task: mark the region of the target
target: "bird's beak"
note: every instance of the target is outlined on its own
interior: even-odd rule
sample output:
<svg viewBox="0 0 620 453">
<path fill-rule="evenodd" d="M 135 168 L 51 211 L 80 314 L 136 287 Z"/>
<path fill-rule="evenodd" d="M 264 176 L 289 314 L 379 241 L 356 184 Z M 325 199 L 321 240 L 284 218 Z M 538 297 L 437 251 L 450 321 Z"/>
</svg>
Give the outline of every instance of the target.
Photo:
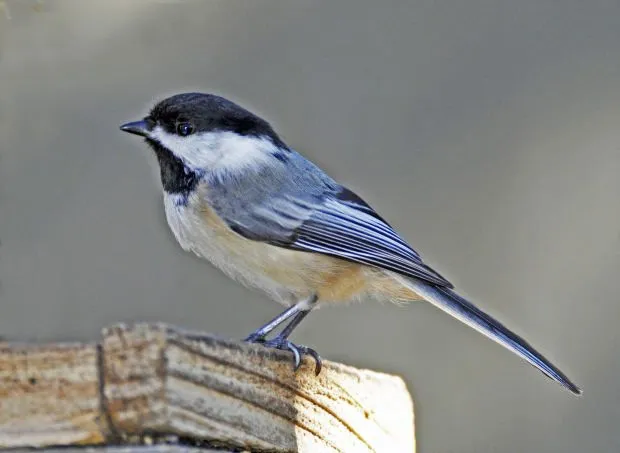
<svg viewBox="0 0 620 453">
<path fill-rule="evenodd" d="M 151 126 L 148 122 L 144 120 L 139 121 L 131 122 L 121 125 L 120 128 L 122 131 L 141 136 L 147 137 L 151 131 Z"/>
</svg>

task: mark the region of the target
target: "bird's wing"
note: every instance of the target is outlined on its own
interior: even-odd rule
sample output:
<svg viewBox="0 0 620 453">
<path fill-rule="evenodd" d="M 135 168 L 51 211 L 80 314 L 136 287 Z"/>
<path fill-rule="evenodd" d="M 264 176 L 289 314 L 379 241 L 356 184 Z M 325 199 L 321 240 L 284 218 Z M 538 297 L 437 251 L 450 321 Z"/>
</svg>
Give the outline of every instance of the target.
<svg viewBox="0 0 620 453">
<path fill-rule="evenodd" d="M 389 270 L 403 275 L 420 279 L 437 286 L 452 288 L 452 284 L 422 261 L 420 255 L 405 242 L 371 207 L 352 191 L 343 187 L 313 197 L 306 194 L 292 195 L 288 192 L 272 197 L 262 203 L 254 203 L 241 213 L 224 213 L 223 218 L 234 231 L 249 239 L 262 241 L 286 248 L 330 255 L 343 259 Z"/>
</svg>

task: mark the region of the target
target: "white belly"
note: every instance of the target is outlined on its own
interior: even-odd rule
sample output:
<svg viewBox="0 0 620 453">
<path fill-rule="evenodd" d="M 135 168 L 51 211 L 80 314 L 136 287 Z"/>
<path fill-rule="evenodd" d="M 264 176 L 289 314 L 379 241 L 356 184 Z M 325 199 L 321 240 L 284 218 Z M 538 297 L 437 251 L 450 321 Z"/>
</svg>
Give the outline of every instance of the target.
<svg viewBox="0 0 620 453">
<path fill-rule="evenodd" d="M 190 198 L 186 206 L 178 203 L 178 196 L 164 194 L 165 211 L 168 224 L 182 248 L 206 259 L 232 278 L 247 286 L 262 290 L 279 302 L 289 304 L 312 294 L 313 288 L 307 277 L 295 272 L 294 268 L 304 264 L 299 261 L 312 259 L 312 255 L 276 247 L 261 242 L 248 240 L 230 230 L 209 207 Z"/>
</svg>

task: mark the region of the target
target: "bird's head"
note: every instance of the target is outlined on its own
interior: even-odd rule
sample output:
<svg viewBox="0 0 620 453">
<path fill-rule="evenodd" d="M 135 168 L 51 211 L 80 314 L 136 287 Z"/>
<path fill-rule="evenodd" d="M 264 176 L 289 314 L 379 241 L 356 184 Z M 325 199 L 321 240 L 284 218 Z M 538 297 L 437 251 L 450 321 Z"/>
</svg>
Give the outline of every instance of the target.
<svg viewBox="0 0 620 453">
<path fill-rule="evenodd" d="M 236 104 L 217 95 L 198 93 L 183 93 L 166 98 L 155 105 L 144 119 L 124 124 L 120 127 L 123 131 L 144 137 L 157 156 L 159 162 L 164 189 L 169 192 L 179 191 L 179 186 L 188 185 L 181 180 L 193 177 L 197 174 L 211 174 L 232 175 L 255 168 L 275 158 L 280 158 L 288 149 L 272 128 L 268 122 Z"/>
</svg>

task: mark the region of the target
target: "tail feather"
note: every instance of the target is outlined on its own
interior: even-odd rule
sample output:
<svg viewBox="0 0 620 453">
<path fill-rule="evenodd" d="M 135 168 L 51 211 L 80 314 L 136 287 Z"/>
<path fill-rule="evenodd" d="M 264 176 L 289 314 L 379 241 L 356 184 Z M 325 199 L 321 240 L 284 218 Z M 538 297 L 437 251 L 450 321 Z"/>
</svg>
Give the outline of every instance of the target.
<svg viewBox="0 0 620 453">
<path fill-rule="evenodd" d="M 546 375 L 576 395 L 580 395 L 582 391 L 560 370 L 522 338 L 507 328 L 498 321 L 478 308 L 470 302 L 450 289 L 431 285 L 399 276 L 399 280 L 429 302 L 515 353 Z"/>
</svg>

